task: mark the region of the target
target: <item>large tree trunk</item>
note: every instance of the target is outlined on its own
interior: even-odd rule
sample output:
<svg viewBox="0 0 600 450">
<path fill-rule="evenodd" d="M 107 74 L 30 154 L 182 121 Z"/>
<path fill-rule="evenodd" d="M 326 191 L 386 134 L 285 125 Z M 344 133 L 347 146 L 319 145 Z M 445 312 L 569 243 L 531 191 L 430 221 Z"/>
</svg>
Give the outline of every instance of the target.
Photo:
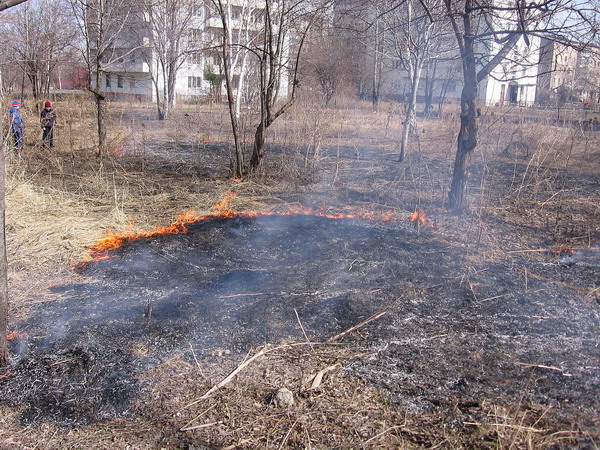
<svg viewBox="0 0 600 450">
<path fill-rule="evenodd" d="M 0 136 L 0 367 L 6 366 L 8 362 L 7 335 L 8 327 L 8 292 L 7 269 L 6 244 L 5 231 L 5 167 L 4 144 L 4 139 Z M 4 129 L 1 125 L 0 129 Z"/>
<path fill-rule="evenodd" d="M 460 129 L 457 141 L 457 151 L 455 159 L 453 176 L 449 196 L 449 206 L 454 209 L 458 209 L 464 206 L 466 184 L 468 179 L 467 166 L 468 156 L 477 147 L 478 124 L 477 91 L 478 79 L 477 81 L 476 62 L 473 40 L 470 36 L 465 36 L 463 67 L 464 83 L 461 95 L 461 104 Z"/>
</svg>

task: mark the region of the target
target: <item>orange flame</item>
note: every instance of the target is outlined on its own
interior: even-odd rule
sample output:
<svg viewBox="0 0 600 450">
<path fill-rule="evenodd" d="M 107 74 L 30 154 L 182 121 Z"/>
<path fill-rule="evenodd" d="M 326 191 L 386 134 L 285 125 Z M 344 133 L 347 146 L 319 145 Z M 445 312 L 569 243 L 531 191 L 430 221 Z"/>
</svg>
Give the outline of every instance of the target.
<svg viewBox="0 0 600 450">
<path fill-rule="evenodd" d="M 230 190 L 224 194 L 224 198 L 213 206 L 213 211 L 200 216 L 193 210 L 180 214 L 171 225 L 150 231 L 134 231 L 132 225 L 127 231 L 119 233 L 111 231 L 90 247 L 94 255 L 76 263 L 75 267 L 84 268 L 90 261 L 97 261 L 110 258 L 109 252 L 118 249 L 126 242 L 146 238 L 167 234 L 184 234 L 188 232 L 188 226 L 192 224 L 215 218 L 235 218 L 239 217 L 250 218 L 262 216 L 285 216 L 300 215 L 321 217 L 331 219 L 340 219 L 344 220 L 353 219 L 371 220 L 385 222 L 404 222 L 408 220 L 399 218 L 392 212 L 381 215 L 365 212 L 348 214 L 344 213 L 331 213 L 322 208 L 312 208 L 299 205 L 284 211 L 269 210 L 262 212 L 248 212 L 240 213 L 232 210 L 232 202 L 238 194 Z M 411 216 L 410 221 L 423 225 L 434 227 L 433 221 L 427 218 L 424 212 L 416 211 Z"/>
<path fill-rule="evenodd" d="M 412 213 L 411 218 L 411 222 L 415 222 L 420 225 L 426 225 L 428 222 L 428 220 L 425 213 L 421 211 L 416 211 Z"/>
<path fill-rule="evenodd" d="M 559 254 L 562 255 L 568 254 L 570 255 L 576 253 L 576 252 L 572 247 L 567 244 L 561 244 L 556 247 L 554 251 Z"/>
<path fill-rule="evenodd" d="M 20 333 L 16 329 L 5 337 L 8 340 L 21 339 L 26 338 L 30 335 L 29 334 L 24 332 Z"/>
</svg>

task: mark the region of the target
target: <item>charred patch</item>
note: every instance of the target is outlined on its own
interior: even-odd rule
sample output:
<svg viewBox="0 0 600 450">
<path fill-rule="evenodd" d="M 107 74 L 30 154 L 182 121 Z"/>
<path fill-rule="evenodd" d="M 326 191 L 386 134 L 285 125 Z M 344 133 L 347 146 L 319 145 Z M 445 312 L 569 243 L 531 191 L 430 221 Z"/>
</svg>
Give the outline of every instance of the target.
<svg viewBox="0 0 600 450">
<path fill-rule="evenodd" d="M 294 341 L 323 341 L 382 311 L 387 314 L 355 333 L 348 333 L 342 340 L 361 349 L 360 356 L 348 361 L 346 369 L 383 390 L 391 403 L 414 414 L 447 412 L 458 421 L 477 421 L 479 408 L 487 400 L 505 404 L 528 401 L 557 409 L 569 418 L 592 417 L 599 406 L 596 394 L 600 388 L 600 350 L 596 341 L 600 318 L 598 304 L 588 293 L 589 274 L 597 272 L 597 254 L 592 249 L 568 264 L 554 254 L 544 260 L 516 259 L 471 265 L 460 248 L 428 230 L 417 231 L 412 224 L 330 219 L 311 216 L 270 216 L 254 218 L 214 219 L 192 225 L 188 233 L 132 241 L 89 267 L 82 283 L 58 287 L 62 300 L 39 305 L 37 313 L 19 327 L 32 337 L 14 344 L 15 360 L 12 375 L 0 381 L 0 397 L 25 406 L 24 423 L 50 420 L 69 425 L 130 414 L 137 394 L 144 389 L 140 375 L 176 354 L 185 354 L 191 347 L 199 358 L 207 358 L 224 348 L 236 359 L 256 345 Z"/>
</svg>

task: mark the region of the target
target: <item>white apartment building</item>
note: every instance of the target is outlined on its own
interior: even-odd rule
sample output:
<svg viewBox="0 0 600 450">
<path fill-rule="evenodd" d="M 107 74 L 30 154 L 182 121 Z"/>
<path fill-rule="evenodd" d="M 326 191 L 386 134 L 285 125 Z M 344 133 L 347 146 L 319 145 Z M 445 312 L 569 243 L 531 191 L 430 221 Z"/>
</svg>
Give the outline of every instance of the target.
<svg viewBox="0 0 600 450">
<path fill-rule="evenodd" d="M 184 55 L 175 80 L 175 101 L 206 101 L 225 93 L 220 48 L 223 29 L 220 17 L 215 12 L 211 3 L 199 0 L 193 8 L 189 19 L 187 36 L 182 45 Z M 141 13 L 131 15 L 133 24 L 120 40 L 120 44 L 115 49 L 102 80 L 102 89 L 108 97 L 117 100 L 157 101 L 157 89 L 151 78 L 156 77 L 159 91 L 166 83 L 161 71 L 157 69 L 157 59 L 153 52 L 152 40 L 154 31 L 147 16 Z M 260 18 L 263 10 L 258 0 L 229 0 L 228 6 L 233 40 L 256 34 L 262 25 Z M 234 62 L 234 81 L 236 85 L 242 72 L 243 58 L 241 54 Z M 279 95 L 284 96 L 288 94 L 287 74 L 284 70 L 280 78 Z M 252 74 L 253 55 L 248 55 L 244 70 L 246 74 Z M 246 81 L 244 89 L 251 89 Z"/>
</svg>

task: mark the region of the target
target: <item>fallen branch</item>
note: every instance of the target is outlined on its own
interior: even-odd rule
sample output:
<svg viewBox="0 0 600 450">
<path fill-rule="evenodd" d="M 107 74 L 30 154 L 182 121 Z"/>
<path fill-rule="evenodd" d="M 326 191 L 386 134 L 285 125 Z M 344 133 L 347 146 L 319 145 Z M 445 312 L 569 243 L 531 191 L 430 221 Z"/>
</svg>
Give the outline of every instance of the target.
<svg viewBox="0 0 600 450">
<path fill-rule="evenodd" d="M 332 342 L 358 329 L 379 318 L 386 314 L 386 311 L 383 311 L 372 316 L 356 325 L 355 325 L 344 331 L 334 336 L 327 341 L 328 342 Z"/>
<path fill-rule="evenodd" d="M 11 370 L 7 370 L 3 375 L 0 375 L 0 379 L 6 378 L 7 377 L 12 374 Z"/>
</svg>

